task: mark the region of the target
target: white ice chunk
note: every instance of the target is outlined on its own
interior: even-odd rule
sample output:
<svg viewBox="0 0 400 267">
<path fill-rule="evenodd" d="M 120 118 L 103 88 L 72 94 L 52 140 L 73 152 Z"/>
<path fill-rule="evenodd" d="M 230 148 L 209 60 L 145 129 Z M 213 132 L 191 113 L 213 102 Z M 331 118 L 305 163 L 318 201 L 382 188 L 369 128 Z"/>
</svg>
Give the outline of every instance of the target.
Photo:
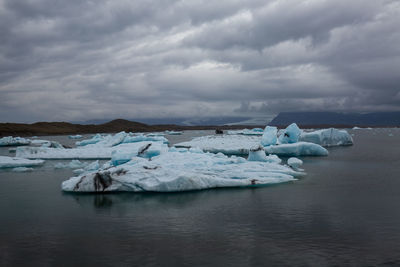
<svg viewBox="0 0 400 267">
<path fill-rule="evenodd" d="M 137 157 L 125 164 L 105 170 L 102 170 L 72 178 L 62 183 L 62 190 L 66 191 L 83 192 L 99 192 L 122 191 L 144 192 L 148 191 L 161 192 L 170 192 L 194 190 L 222 187 L 241 187 L 267 185 L 292 181 L 297 177 L 304 175 L 304 173 L 295 171 L 289 167 L 273 163 L 252 161 L 248 161 L 240 157 L 228 157 L 222 154 L 200 153 L 193 153 L 189 152 L 167 152 L 155 157 L 150 161 L 146 159 Z"/>
<path fill-rule="evenodd" d="M 287 160 L 287 164 L 291 167 L 296 170 L 298 170 L 301 165 L 302 167 L 303 161 L 297 158 L 293 157 L 292 157 Z"/>
<path fill-rule="evenodd" d="M 266 126 L 262 136 L 261 143 L 263 146 L 276 145 L 277 143 L 277 127 L 271 126 Z"/>
<path fill-rule="evenodd" d="M 328 147 L 333 146 L 340 146 L 351 145 L 353 144 L 353 140 L 351 136 L 348 132 L 344 130 L 339 130 L 334 128 L 330 128 L 328 129 L 324 129 L 311 132 L 303 132 L 300 137 L 300 141 L 309 142 L 317 144 Z"/>
<path fill-rule="evenodd" d="M 292 123 L 287 127 L 279 137 L 279 142 L 282 144 L 289 144 L 298 142 L 301 132 L 300 128 L 298 127 L 296 123 Z"/>
<path fill-rule="evenodd" d="M 18 157 L 14 157 L 0 156 L 0 168 L 6 168 L 25 167 L 38 166 L 43 164 L 44 162 L 44 160 L 31 160 L 23 158 Z"/>
<path fill-rule="evenodd" d="M 23 138 L 19 137 L 16 137 L 9 136 L 1 138 L 0 139 L 0 146 L 14 146 L 29 145 L 31 141 L 28 139 Z"/>
<path fill-rule="evenodd" d="M 231 155 L 248 155 L 250 147 L 254 147 L 259 145 L 261 140 L 259 136 L 232 135 L 220 135 L 216 136 L 212 136 L 207 136 L 197 137 L 189 141 L 176 144 L 175 143 L 175 147 L 183 147 L 188 148 L 193 147 L 197 147 L 201 149 L 205 152 L 219 153 L 220 152 L 224 154 Z"/>
<path fill-rule="evenodd" d="M 70 135 L 69 138 L 72 139 L 81 139 L 82 137 L 82 135 Z"/>
<path fill-rule="evenodd" d="M 70 149 L 48 148 L 38 147 L 18 147 L 16 152 L 16 156 L 19 157 L 33 159 L 111 159 L 113 151 L 117 150 L 122 153 L 137 153 L 142 146 L 146 144 L 151 143 L 154 145 L 153 150 L 156 146 L 160 147 L 159 150 L 163 149 L 166 150 L 168 149 L 166 145 L 159 142 L 138 142 L 134 143 L 130 143 L 122 144 L 112 147 L 103 147 L 97 144 L 89 145 L 84 146 Z"/>
<path fill-rule="evenodd" d="M 248 161 L 258 161 L 265 162 L 267 161 L 267 157 L 265 151 L 264 152 L 264 147 L 260 145 L 260 146 L 255 147 L 251 149 L 250 150 L 249 152 Z"/>
<path fill-rule="evenodd" d="M 288 144 L 284 144 L 272 146 L 265 147 L 265 152 L 271 154 L 275 154 L 279 156 L 326 156 L 328 155 L 328 151 L 324 148 L 321 146 L 317 144 L 305 142 L 296 142 L 298 143 Z"/>
</svg>

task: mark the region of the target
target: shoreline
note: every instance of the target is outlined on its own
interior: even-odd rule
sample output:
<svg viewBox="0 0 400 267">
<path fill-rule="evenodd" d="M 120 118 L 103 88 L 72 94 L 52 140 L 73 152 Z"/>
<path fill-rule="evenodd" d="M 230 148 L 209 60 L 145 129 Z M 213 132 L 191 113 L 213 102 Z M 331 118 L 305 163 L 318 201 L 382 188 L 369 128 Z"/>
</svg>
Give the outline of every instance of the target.
<svg viewBox="0 0 400 267">
<path fill-rule="evenodd" d="M 265 128 L 265 125 L 224 125 L 220 126 L 216 125 L 190 126 L 184 126 L 167 124 L 157 125 L 150 125 L 121 119 L 117 119 L 103 124 L 91 124 L 89 125 L 75 124 L 64 122 L 39 122 L 31 124 L 13 123 L 0 123 L 0 137 L 7 136 L 22 136 L 26 137 L 33 136 L 60 135 L 88 134 L 103 133 L 114 133 L 122 131 L 129 132 L 162 132 L 168 130 L 176 131 L 195 130 L 235 130 L 247 128 Z M 298 126 L 303 129 L 318 129 L 335 127 L 333 128 L 352 128 L 356 126 L 362 128 L 396 128 L 400 126 L 393 126 L 359 125 L 344 125 L 330 124 L 308 125 L 303 125 L 299 124 Z M 281 129 L 287 127 L 287 125 L 273 125 Z"/>
</svg>

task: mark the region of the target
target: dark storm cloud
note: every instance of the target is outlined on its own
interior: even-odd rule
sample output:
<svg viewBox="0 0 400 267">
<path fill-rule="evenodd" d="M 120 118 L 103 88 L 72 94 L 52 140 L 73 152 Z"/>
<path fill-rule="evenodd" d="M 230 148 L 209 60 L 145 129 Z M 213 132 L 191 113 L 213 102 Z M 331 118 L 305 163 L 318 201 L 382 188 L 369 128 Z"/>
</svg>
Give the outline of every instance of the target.
<svg viewBox="0 0 400 267">
<path fill-rule="evenodd" d="M 292 110 L 384 111 L 400 109 L 400 34 L 398 30 L 400 23 L 400 3 L 396 1 L 343 1 L 290 0 L 272 1 L 106 1 L 0 0 L 0 109 L 0 121 L 82 120 L 91 118 L 189 116 L 213 116 L 238 114 L 259 116 Z"/>
</svg>

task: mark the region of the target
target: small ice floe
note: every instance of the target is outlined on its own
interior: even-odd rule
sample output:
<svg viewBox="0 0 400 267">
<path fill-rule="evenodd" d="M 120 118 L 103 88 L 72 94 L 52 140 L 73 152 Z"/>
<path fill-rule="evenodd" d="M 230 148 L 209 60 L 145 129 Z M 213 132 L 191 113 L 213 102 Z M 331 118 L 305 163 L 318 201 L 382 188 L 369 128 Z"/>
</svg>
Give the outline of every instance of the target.
<svg viewBox="0 0 400 267">
<path fill-rule="evenodd" d="M 42 165 L 44 162 L 44 160 L 31 160 L 23 158 L 16 157 L 0 156 L 0 168 L 8 168 L 25 167 L 29 167 Z"/>
<path fill-rule="evenodd" d="M 167 130 L 166 129 L 165 134 L 170 135 L 181 135 L 184 133 L 181 131 L 171 131 Z"/>
<path fill-rule="evenodd" d="M 282 183 L 292 181 L 304 175 L 304 173 L 296 171 L 288 167 L 275 163 L 253 161 L 249 161 L 241 157 L 234 156 L 230 157 L 221 154 L 204 153 L 199 149 L 191 149 L 185 152 L 171 152 L 163 153 L 155 157 L 150 161 L 144 158 L 136 157 L 124 164 L 104 170 L 99 170 L 68 179 L 62 183 L 62 190 L 76 192 L 102 192 L 121 191 L 144 192 L 150 191 L 157 192 L 171 192 L 195 190 L 223 187 L 237 187 L 260 186 Z"/>
<path fill-rule="evenodd" d="M 19 137 L 16 137 L 8 136 L 6 137 L 0 138 L 0 147 L 3 146 L 16 146 L 29 145 L 31 141 L 28 139 L 23 138 Z"/>
<path fill-rule="evenodd" d="M 30 172 L 34 170 L 33 168 L 23 167 L 15 167 L 17 168 L 13 168 L 12 171 L 15 172 Z"/>
<path fill-rule="evenodd" d="M 303 162 L 303 161 L 297 158 L 293 157 L 292 157 L 287 160 L 287 164 L 295 170 L 296 170 L 302 171 L 303 170 L 299 168 L 302 166 Z"/>
<path fill-rule="evenodd" d="M 323 129 L 311 132 L 302 132 L 298 141 L 309 142 L 313 143 L 328 147 L 333 146 L 342 146 L 353 145 L 353 140 L 350 134 L 345 130 L 339 130 L 334 128 L 331 128 L 327 129 Z"/>
<path fill-rule="evenodd" d="M 394 135 L 391 133 L 389 133 L 388 136 L 391 137 Z"/>
<path fill-rule="evenodd" d="M 79 135 L 71 135 L 70 134 L 69 139 L 79 139 L 83 138 L 83 136 L 78 134 Z"/>
</svg>

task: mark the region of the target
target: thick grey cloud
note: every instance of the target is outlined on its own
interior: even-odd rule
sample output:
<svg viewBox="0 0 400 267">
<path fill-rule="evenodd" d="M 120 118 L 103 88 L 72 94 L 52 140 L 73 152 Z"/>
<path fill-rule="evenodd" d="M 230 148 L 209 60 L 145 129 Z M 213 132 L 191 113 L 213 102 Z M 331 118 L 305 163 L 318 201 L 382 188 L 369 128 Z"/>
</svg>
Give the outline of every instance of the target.
<svg viewBox="0 0 400 267">
<path fill-rule="evenodd" d="M 181 116 L 218 116 L 225 115 L 266 116 L 283 111 L 308 110 L 354 111 L 383 111 L 400 110 L 400 3 L 396 1 L 293 0 L 259 1 L 132 1 L 122 0 L 108 1 L 0 0 L 0 121 L 77 120 L 124 117 L 128 118 Z"/>
</svg>

